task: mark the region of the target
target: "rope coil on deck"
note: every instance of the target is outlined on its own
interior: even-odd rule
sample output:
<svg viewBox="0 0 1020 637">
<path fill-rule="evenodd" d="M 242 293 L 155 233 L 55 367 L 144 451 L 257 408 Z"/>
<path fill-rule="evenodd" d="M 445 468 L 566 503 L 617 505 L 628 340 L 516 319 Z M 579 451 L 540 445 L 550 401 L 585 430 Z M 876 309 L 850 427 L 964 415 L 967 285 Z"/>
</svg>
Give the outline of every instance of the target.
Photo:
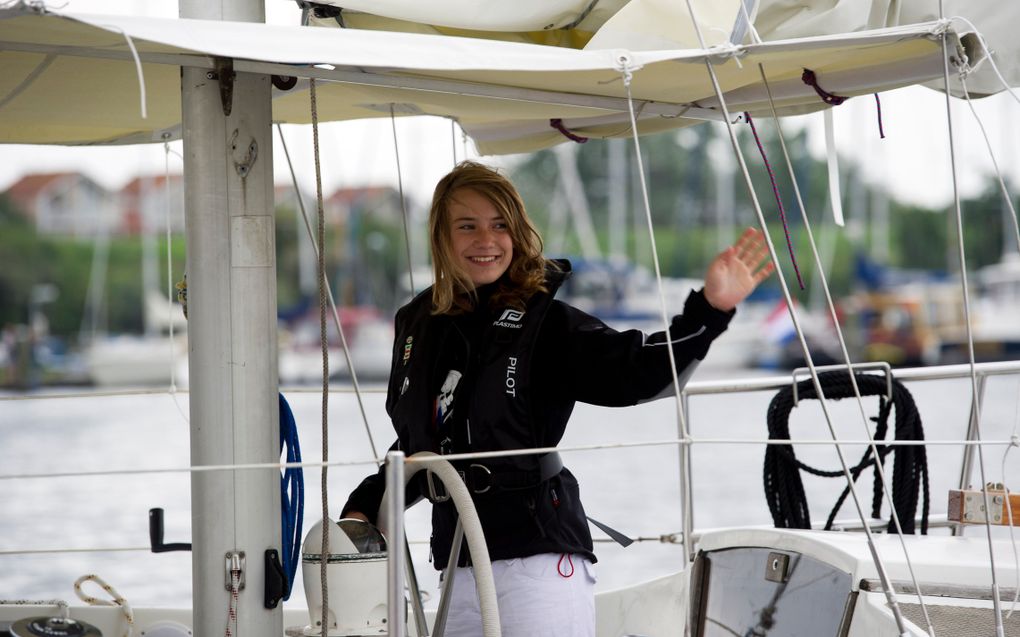
<svg viewBox="0 0 1020 637">
<path fill-rule="evenodd" d="M 770 444 L 765 452 L 764 471 L 764 491 L 776 528 L 811 528 L 810 514 L 800 474 L 801 470 L 823 477 L 843 477 L 843 471 L 823 471 L 807 465 L 797 459 L 792 446 Z M 923 445 L 894 447 L 878 444 L 877 448 L 881 463 L 895 449 L 893 469 L 892 499 L 904 533 L 915 533 L 914 519 L 920 490 L 922 498 L 921 534 L 927 534 L 929 509 L 929 490 L 926 451 Z M 854 373 L 862 396 L 880 396 L 878 416 L 871 418 L 876 424 L 875 441 L 885 440 L 890 412 L 895 408 L 894 436 L 896 440 L 924 440 L 920 416 L 911 394 L 899 381 L 892 379 L 892 400 L 886 398 L 888 386 L 885 378 L 870 374 Z M 789 417 L 794 405 L 794 386 L 779 391 L 769 405 L 767 419 L 770 439 L 789 439 Z M 826 399 L 837 400 L 854 396 L 852 386 L 847 371 L 829 371 L 818 375 Z M 871 516 L 881 518 L 882 486 L 876 470 Z M 858 463 L 850 469 L 854 480 L 875 461 L 869 448 Z M 800 399 L 817 399 L 813 383 L 806 379 L 795 386 Z M 849 491 L 848 486 L 842 492 L 828 517 L 824 529 L 829 530 Z"/>
</svg>

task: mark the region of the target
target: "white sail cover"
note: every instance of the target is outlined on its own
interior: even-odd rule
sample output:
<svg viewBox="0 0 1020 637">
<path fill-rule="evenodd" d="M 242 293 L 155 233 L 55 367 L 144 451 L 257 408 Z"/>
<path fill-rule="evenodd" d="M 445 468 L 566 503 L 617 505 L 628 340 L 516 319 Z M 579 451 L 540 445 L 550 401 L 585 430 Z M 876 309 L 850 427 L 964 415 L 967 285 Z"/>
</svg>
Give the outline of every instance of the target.
<svg viewBox="0 0 1020 637">
<path fill-rule="evenodd" d="M 704 60 L 711 59 L 732 113 L 771 114 L 758 66 L 764 67 L 781 114 L 806 113 L 826 107 L 813 88 L 800 81 L 804 67 L 812 68 L 825 90 L 848 97 L 939 79 L 943 59 L 938 34 L 947 30 L 953 52 L 962 50 L 956 24 L 930 23 L 744 45 L 723 44 L 704 50 L 695 48 L 645 51 L 583 50 L 447 36 L 227 22 L 67 14 L 35 11 L 22 5 L 0 12 L 0 143 L 101 144 L 132 143 L 178 137 L 180 122 L 180 65 L 213 69 L 215 58 L 232 59 L 234 71 L 321 78 L 318 113 L 323 121 L 385 116 L 427 114 L 458 119 L 484 153 L 523 152 L 565 141 L 563 129 L 577 135 L 601 137 L 630 135 L 624 77 L 629 75 L 641 133 L 660 131 L 720 115 Z M 306 79 L 291 90 L 274 90 L 273 117 L 279 122 L 310 122 Z M 964 37 L 971 65 L 982 58 L 983 50 Z M 145 90 L 146 119 L 141 116 L 141 87 Z"/>
<path fill-rule="evenodd" d="M 842 34 L 937 21 L 941 3 L 945 19 L 955 23 L 957 28 L 977 30 L 989 43 L 989 51 L 1000 67 L 1009 86 L 1020 86 L 1020 40 L 1013 35 L 1014 26 L 1020 23 L 1020 2 L 1000 2 L 993 0 L 779 0 L 690 0 L 691 10 L 685 0 L 522 0 L 513 3 L 459 0 L 318 0 L 319 4 L 342 8 L 344 26 L 380 30 L 425 32 L 530 42 L 589 49 L 623 48 L 629 50 L 685 49 L 701 47 L 691 14 L 696 16 L 706 46 L 798 39 Z M 966 84 L 972 98 L 1002 92 L 1003 84 L 989 64 L 982 65 L 973 60 Z M 338 26 L 337 19 L 316 21 L 321 25 Z M 954 78 L 953 95 L 961 95 L 960 84 Z M 941 90 L 941 79 L 929 85 Z"/>
</svg>

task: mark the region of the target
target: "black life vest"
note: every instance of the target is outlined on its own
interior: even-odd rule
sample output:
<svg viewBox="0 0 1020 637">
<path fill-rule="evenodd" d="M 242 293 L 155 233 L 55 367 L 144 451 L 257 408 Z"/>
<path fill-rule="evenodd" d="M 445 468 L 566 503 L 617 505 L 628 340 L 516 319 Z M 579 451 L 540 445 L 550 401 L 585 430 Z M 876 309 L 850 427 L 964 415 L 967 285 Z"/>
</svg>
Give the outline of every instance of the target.
<svg viewBox="0 0 1020 637">
<path fill-rule="evenodd" d="M 448 371 L 437 367 L 442 348 L 466 347 L 468 393 L 458 395 L 454 408 L 461 411 L 456 421 L 464 430 L 455 433 L 456 452 L 539 448 L 547 444 L 541 415 L 532 412 L 531 366 L 540 329 L 555 292 L 569 273 L 569 263 L 561 262 L 562 272 L 548 270 L 546 285 L 550 292 L 534 294 L 523 310 L 507 307 L 494 309 L 476 342 L 469 342 L 449 316 L 431 316 L 431 289 L 425 291 L 398 312 L 387 408 L 403 450 L 409 455 L 421 451 L 441 452 L 431 413 L 436 391 L 435 379 Z M 590 534 L 580 501 L 576 479 L 556 458 L 530 455 L 462 463 L 458 466 L 472 490 L 493 560 L 550 552 L 583 553 L 594 561 Z M 451 502 L 439 502 L 433 508 L 433 552 L 437 568 L 445 567 L 457 518 Z M 424 471 L 422 489 L 428 495 Z"/>
</svg>

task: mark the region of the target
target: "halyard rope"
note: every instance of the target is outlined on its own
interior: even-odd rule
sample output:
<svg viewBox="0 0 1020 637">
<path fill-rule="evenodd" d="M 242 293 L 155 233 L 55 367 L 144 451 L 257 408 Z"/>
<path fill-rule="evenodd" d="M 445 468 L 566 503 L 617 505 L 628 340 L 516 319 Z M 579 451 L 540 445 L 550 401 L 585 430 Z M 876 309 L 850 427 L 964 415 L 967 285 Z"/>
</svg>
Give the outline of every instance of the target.
<svg viewBox="0 0 1020 637">
<path fill-rule="evenodd" d="M 227 620 L 225 632 L 225 637 L 233 637 L 237 632 L 238 621 L 237 618 L 237 606 L 239 602 L 240 570 L 235 568 L 231 568 L 230 573 L 230 581 Z"/>
<path fill-rule="evenodd" d="M 322 409 L 321 434 L 322 438 L 321 451 L 324 465 L 321 472 L 321 496 L 323 529 L 320 555 L 329 556 L 330 520 L 328 506 L 328 486 L 327 482 L 328 466 L 328 418 L 329 359 L 325 309 L 326 301 L 325 259 L 324 261 L 325 232 L 319 144 L 316 82 L 313 77 L 310 81 L 310 99 L 315 167 L 317 206 L 317 242 L 321 249 L 317 252 L 320 331 L 320 340 L 322 356 Z M 328 614 L 329 609 L 327 575 L 328 559 L 321 559 L 320 564 L 320 577 L 322 601 L 321 618 L 321 636 L 326 637 L 328 630 Z"/>
</svg>

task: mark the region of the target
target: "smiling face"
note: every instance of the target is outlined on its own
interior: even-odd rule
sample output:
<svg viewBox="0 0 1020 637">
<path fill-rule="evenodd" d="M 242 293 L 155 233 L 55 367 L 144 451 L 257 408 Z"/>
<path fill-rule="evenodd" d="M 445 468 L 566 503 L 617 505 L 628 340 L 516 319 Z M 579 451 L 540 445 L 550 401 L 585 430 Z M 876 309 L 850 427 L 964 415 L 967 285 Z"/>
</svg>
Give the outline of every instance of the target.
<svg viewBox="0 0 1020 637">
<path fill-rule="evenodd" d="M 449 223 L 448 227 L 452 256 L 456 263 L 465 273 L 475 286 L 492 283 L 499 279 L 510 265 L 513 257 L 513 243 L 504 214 L 485 196 L 470 188 L 462 188 L 452 191 L 446 213 Z"/>
</svg>

